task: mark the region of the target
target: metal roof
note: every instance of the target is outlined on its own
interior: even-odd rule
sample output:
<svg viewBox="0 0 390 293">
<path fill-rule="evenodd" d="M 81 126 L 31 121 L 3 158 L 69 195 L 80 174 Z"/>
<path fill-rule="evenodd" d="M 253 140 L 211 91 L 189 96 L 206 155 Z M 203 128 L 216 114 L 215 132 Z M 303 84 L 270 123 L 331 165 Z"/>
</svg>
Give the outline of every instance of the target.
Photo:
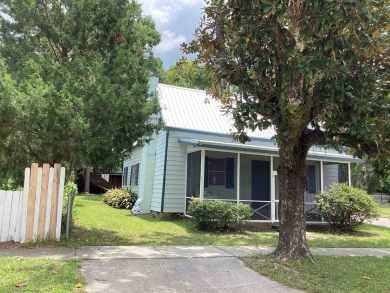
<svg viewBox="0 0 390 293">
<path fill-rule="evenodd" d="M 211 133 L 226 134 L 230 134 L 237 131 L 234 127 L 232 117 L 223 113 L 221 110 L 222 104 L 202 90 L 191 89 L 163 84 L 158 84 L 157 93 L 161 109 L 162 118 L 167 129 L 179 129 Z M 248 136 L 255 138 L 260 138 L 271 139 L 275 134 L 275 130 L 270 128 L 262 131 L 258 130 L 253 132 L 247 129 Z"/>
</svg>

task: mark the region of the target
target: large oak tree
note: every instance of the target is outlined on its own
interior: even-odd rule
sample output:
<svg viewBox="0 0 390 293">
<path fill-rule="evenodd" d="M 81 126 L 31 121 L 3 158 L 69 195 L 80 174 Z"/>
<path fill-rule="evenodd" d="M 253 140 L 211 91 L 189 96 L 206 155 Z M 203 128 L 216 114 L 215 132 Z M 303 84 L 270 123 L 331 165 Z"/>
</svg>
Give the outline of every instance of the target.
<svg viewBox="0 0 390 293">
<path fill-rule="evenodd" d="M 227 111 L 233 115 L 237 132 L 234 137 L 241 142 L 249 141 L 244 129 L 264 129 L 275 126 L 280 160 L 278 171 L 280 186 L 280 224 L 279 243 L 275 253 L 283 259 L 310 257 L 310 252 L 306 242 L 304 204 L 304 193 L 306 181 L 306 159 L 309 149 L 314 145 L 326 145 L 341 150 L 343 146 L 348 146 L 353 154 L 360 157 L 366 155 L 375 160 L 377 169 L 385 170 L 389 168 L 390 121 L 389 116 L 389 75 L 388 55 L 389 7 L 386 1 L 313 0 L 309 1 L 297 0 L 286 1 L 276 0 L 207 0 L 200 26 L 196 31 L 197 39 L 183 47 L 186 53 L 198 53 L 198 59 L 217 79 L 210 93 L 223 102 Z"/>
<path fill-rule="evenodd" d="M 158 73 L 161 69 L 161 61 L 153 56 L 152 48 L 159 43 L 160 37 L 151 18 L 142 16 L 141 6 L 135 1 L 122 0 L 112 1 L 88 0 L 2 0 L 0 4 L 0 56 L 8 67 L 8 71 L 15 83 L 15 88 L 19 94 L 14 96 L 12 106 L 15 111 L 14 119 L 6 125 L 8 138 L 1 141 L 4 161 L 13 161 L 15 156 L 24 157 L 23 164 L 27 161 L 47 162 L 51 163 L 60 162 L 71 167 L 92 166 L 102 171 L 109 170 L 119 166 L 123 158 L 129 155 L 135 142 L 141 138 L 147 138 L 152 132 L 154 128 L 149 116 L 157 111 L 157 103 L 148 95 L 148 82 L 151 75 Z M 1 171 L 9 169 L 0 166 Z"/>
</svg>

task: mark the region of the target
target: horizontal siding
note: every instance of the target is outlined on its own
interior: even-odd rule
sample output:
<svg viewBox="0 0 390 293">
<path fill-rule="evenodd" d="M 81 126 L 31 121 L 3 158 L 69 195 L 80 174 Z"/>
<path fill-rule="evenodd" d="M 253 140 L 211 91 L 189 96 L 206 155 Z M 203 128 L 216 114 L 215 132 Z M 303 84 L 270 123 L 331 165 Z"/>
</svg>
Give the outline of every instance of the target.
<svg viewBox="0 0 390 293">
<path fill-rule="evenodd" d="M 161 212 L 162 189 L 163 185 L 164 167 L 165 155 L 166 133 L 165 131 L 158 134 L 156 138 L 155 145 L 156 143 L 155 152 L 155 162 L 153 175 L 154 177 L 152 192 L 151 206 L 151 210 L 154 211 Z"/>
<path fill-rule="evenodd" d="M 325 190 L 329 188 L 333 183 L 338 183 L 339 179 L 339 173 L 338 164 L 331 164 L 327 165 L 325 164 L 323 165 L 324 175 L 324 186 Z"/>
<path fill-rule="evenodd" d="M 167 159 L 166 178 L 165 186 L 164 203 L 164 212 L 184 212 L 185 207 L 184 203 L 185 197 L 186 159 L 186 146 L 178 143 L 179 136 L 181 135 L 175 132 L 169 132 L 168 151 Z"/>
<path fill-rule="evenodd" d="M 122 188 L 130 190 L 128 189 L 130 189 L 138 194 L 139 190 L 139 186 L 130 186 L 131 170 L 131 166 L 135 165 L 136 164 L 140 164 L 139 169 L 139 174 L 141 174 L 141 170 L 143 167 L 141 163 L 142 149 L 143 148 L 137 148 L 137 149 L 133 151 L 130 157 L 124 161 L 123 168 L 123 175 L 124 173 L 124 168 L 128 166 L 128 169 L 127 184 L 123 184 Z M 141 179 L 141 178 L 139 176 L 138 181 L 139 184 Z"/>
</svg>

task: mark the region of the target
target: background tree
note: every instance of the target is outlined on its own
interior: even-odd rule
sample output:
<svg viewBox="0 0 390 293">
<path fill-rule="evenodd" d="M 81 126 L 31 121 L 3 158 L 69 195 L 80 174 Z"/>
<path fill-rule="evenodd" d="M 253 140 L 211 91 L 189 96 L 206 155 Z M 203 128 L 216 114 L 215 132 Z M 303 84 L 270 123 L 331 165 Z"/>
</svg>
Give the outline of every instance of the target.
<svg viewBox="0 0 390 293">
<path fill-rule="evenodd" d="M 208 0 L 200 26 L 196 31 L 197 39 L 184 47 L 185 53 L 199 53 L 198 59 L 216 78 L 216 82 L 210 92 L 224 103 L 227 110 L 233 115 L 237 131 L 235 138 L 242 142 L 249 141 L 244 129 L 264 129 L 275 126 L 280 160 L 278 174 L 280 182 L 280 198 L 279 243 L 275 252 L 277 256 L 283 259 L 311 257 L 306 241 L 304 207 L 304 192 L 306 181 L 306 160 L 309 149 L 314 145 L 328 145 L 340 150 L 342 145 L 351 147 L 355 156 L 366 154 L 376 162 L 376 167 L 385 170 L 389 168 L 389 150 L 390 134 L 388 90 L 388 63 L 385 59 L 388 53 L 389 7 L 385 1 L 325 1 L 219 0 Z M 233 92 L 231 85 L 239 89 Z"/>
<path fill-rule="evenodd" d="M 121 159 L 129 155 L 135 142 L 140 138 L 148 138 L 155 126 L 149 122 L 149 116 L 157 111 L 157 102 L 148 95 L 148 82 L 151 75 L 161 70 L 161 61 L 153 56 L 151 48 L 159 43 L 160 37 L 152 20 L 141 15 L 141 6 L 134 1 L 123 0 L 113 1 L 85 0 L 36 0 L 32 1 L 12 0 L 3 0 L 1 4 L 2 17 L 0 24 L 0 56 L 8 66 L 9 73 L 15 81 L 16 88 L 19 93 L 13 106 L 16 113 L 12 123 L 12 130 L 7 139 L 25 156 L 25 161 L 47 162 L 51 163 L 60 162 L 72 168 L 88 165 L 103 171 L 118 167 L 121 163 Z"/>
<path fill-rule="evenodd" d="M 182 59 L 173 66 L 171 66 L 168 70 L 163 72 L 160 77 L 160 82 L 172 85 L 197 89 L 201 89 L 203 90 L 211 87 L 212 83 L 212 77 L 210 73 L 208 73 L 203 65 L 199 65 L 189 59 Z"/>
</svg>

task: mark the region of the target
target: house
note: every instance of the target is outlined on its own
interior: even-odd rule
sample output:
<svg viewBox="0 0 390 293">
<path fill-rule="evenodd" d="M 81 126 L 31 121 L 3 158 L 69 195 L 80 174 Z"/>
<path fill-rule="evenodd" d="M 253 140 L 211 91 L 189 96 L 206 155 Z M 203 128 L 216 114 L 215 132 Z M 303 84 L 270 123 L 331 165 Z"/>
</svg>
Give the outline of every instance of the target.
<svg viewBox="0 0 390 293">
<path fill-rule="evenodd" d="M 134 150 L 130 158 L 124 161 L 122 187 L 138 193 L 143 200 L 141 205 L 143 212 L 174 213 L 186 213 L 189 202 L 193 196 L 205 200 L 223 200 L 250 204 L 253 210 L 252 221 L 278 222 L 279 187 L 277 169 L 279 163 L 278 154 L 278 147 L 273 137 L 276 132 L 272 129 L 261 131 L 247 132 L 253 141 L 243 144 L 232 141 L 232 120 L 220 111 L 220 103 L 209 96 L 203 91 L 162 84 L 158 84 L 156 89 L 161 109 L 160 115 L 164 125 L 163 130 L 155 134 L 150 143 Z M 348 155 L 320 147 L 314 147 L 309 151 L 307 168 L 308 176 L 307 189 L 305 193 L 305 209 L 309 220 L 317 220 L 313 202 L 314 195 L 335 182 L 351 182 L 351 163 L 361 161 Z"/>
</svg>

